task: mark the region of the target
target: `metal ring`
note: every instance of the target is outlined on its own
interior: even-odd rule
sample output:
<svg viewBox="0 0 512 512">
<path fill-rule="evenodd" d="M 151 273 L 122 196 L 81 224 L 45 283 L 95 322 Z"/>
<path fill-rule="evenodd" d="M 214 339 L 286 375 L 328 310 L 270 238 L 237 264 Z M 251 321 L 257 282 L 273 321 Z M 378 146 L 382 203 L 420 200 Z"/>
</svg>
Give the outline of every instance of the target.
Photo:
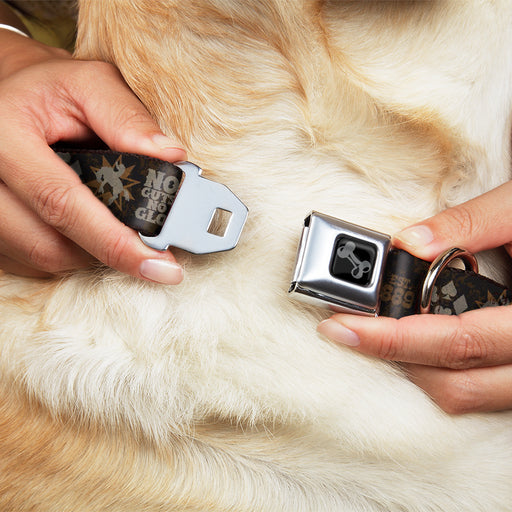
<svg viewBox="0 0 512 512">
<path fill-rule="evenodd" d="M 478 272 L 478 264 L 475 256 L 471 253 L 464 249 L 454 247 L 445 251 L 436 258 L 431 264 L 424 281 L 421 294 L 420 313 L 425 314 L 430 312 L 431 305 L 431 301 L 435 283 L 439 275 L 448 265 L 452 261 L 456 259 L 461 259 L 464 263 L 466 270 L 471 270 L 476 273 Z"/>
</svg>

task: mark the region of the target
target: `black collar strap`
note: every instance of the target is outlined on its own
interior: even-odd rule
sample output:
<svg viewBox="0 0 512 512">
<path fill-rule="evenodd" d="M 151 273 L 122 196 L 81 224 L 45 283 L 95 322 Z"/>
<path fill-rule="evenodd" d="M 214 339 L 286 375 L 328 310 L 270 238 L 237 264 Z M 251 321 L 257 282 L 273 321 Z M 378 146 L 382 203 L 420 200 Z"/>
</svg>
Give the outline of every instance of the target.
<svg viewBox="0 0 512 512">
<path fill-rule="evenodd" d="M 178 247 L 197 254 L 224 251 L 235 248 L 247 217 L 248 209 L 226 186 L 201 177 L 201 168 L 189 162 L 179 162 L 175 164 L 140 155 L 103 150 L 82 150 L 54 148 L 58 155 L 75 170 L 83 182 L 112 212 L 122 222 L 139 232 L 143 241 L 154 249 L 165 250 L 169 246 Z M 225 213 L 223 230 L 211 228 L 220 211 Z"/>
<path fill-rule="evenodd" d="M 289 292 L 297 298 L 316 304 L 326 306 L 335 311 L 373 315 L 381 315 L 397 318 L 422 312 L 431 312 L 437 314 L 459 314 L 465 311 L 490 306 L 507 305 L 512 302 L 512 291 L 497 283 L 471 270 L 464 270 L 446 266 L 453 258 L 463 258 L 468 268 L 475 265 L 472 256 L 459 249 L 449 250 L 432 263 L 419 259 L 404 251 L 391 247 L 389 236 L 313 211 L 305 220 L 294 273 Z"/>
<path fill-rule="evenodd" d="M 512 302 L 512 291 L 492 280 L 473 271 L 450 267 L 446 267 L 440 271 L 430 289 L 431 293 L 430 300 L 426 301 L 424 310 L 421 306 L 421 299 L 429 277 L 433 275 L 431 270 L 435 267 L 430 263 L 415 257 L 403 250 L 392 248 L 389 253 L 380 291 L 380 315 L 398 318 L 420 312 L 451 315 L 485 307 L 507 305 Z M 441 258 L 449 253 L 442 253 Z"/>
</svg>

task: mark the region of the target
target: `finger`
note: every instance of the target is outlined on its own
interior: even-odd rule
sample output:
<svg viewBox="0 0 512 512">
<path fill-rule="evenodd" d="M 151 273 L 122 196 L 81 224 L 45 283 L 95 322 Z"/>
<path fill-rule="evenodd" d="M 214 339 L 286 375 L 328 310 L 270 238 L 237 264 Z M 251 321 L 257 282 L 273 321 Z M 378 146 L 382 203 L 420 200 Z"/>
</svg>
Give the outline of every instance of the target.
<svg viewBox="0 0 512 512">
<path fill-rule="evenodd" d="M 512 365 L 505 365 L 486 368 L 476 368 L 468 370 L 455 370 L 417 365 L 404 365 L 411 380 L 420 387 L 445 411 L 452 414 L 460 414 L 472 412 L 485 412 L 506 410 L 512 408 Z"/>
<path fill-rule="evenodd" d="M 20 124 L 22 114 L 27 113 L 28 129 L 33 131 L 37 127 L 41 136 L 50 144 L 63 140 L 80 140 L 89 136 L 91 131 L 96 134 L 113 149 L 124 152 L 138 153 L 173 162 L 186 159 L 186 152 L 178 142 L 164 135 L 158 125 L 151 117 L 147 110 L 129 88 L 116 68 L 108 63 L 56 59 L 26 68 L 2 84 L 4 98 L 10 97 L 9 101 L 15 106 L 13 120 Z M 8 116 L 7 109 L 3 107 L 2 112 L 4 119 Z M 37 77 L 38 88 L 34 89 L 33 84 Z M 13 99 L 12 90 L 16 93 Z"/>
<path fill-rule="evenodd" d="M 463 369 L 512 363 L 512 306 L 503 306 L 466 312 L 458 316 L 430 315 L 415 315 L 397 319 L 383 317 L 373 318 L 350 315 L 338 314 L 323 322 L 318 327 L 318 331 L 333 341 L 350 346 L 363 353 L 384 359 L 454 369 Z"/>
<path fill-rule="evenodd" d="M 89 189 L 82 184 L 78 176 L 38 137 L 27 135 L 23 144 L 32 147 L 30 152 L 24 151 L 20 141 L 11 145 L 12 154 L 4 154 L 2 171 L 7 186 L 40 217 L 42 221 L 72 240 L 86 251 L 108 266 L 137 277 L 168 284 L 176 284 L 182 281 L 183 271 L 169 251 L 161 252 L 152 249 L 143 244 L 137 233 L 118 221 L 103 203 L 97 200 Z"/>
<path fill-rule="evenodd" d="M 20 276 L 26 277 L 47 278 L 52 277 L 52 274 L 46 272 L 40 271 L 34 268 L 23 264 L 10 258 L 0 254 L 0 277 L 3 273 L 7 273 L 14 274 Z"/>
<path fill-rule="evenodd" d="M 0 217 L 2 221 L 0 225 L 0 253 L 9 260 L 9 269 L 13 268 L 11 262 L 15 262 L 23 267 L 31 267 L 35 270 L 43 271 L 44 275 L 73 269 L 84 268 L 90 266 L 94 258 L 41 220 L 0 182 Z M 28 275 L 25 269 L 22 274 Z"/>
<path fill-rule="evenodd" d="M 509 221 L 512 210 L 512 182 L 508 182 L 503 185 L 463 204 L 446 210 L 433 217 L 412 226 L 395 235 L 393 239 L 393 244 L 410 252 L 423 259 L 431 260 L 445 250 L 451 247 L 462 247 L 472 252 L 477 252 L 506 244 L 512 240 L 512 225 Z"/>
<path fill-rule="evenodd" d="M 91 128 L 111 149 L 123 152 L 138 153 L 173 162 L 186 159 L 186 152 L 178 142 L 164 135 L 156 122 L 150 115 L 144 106 L 125 83 L 118 70 L 109 64 L 98 62 L 82 63 L 81 72 L 76 75 L 76 80 L 81 82 L 68 87 L 68 95 L 67 101 L 71 104 L 78 102 L 82 111 L 84 124 Z M 95 76 L 94 83 L 84 75 Z"/>
</svg>

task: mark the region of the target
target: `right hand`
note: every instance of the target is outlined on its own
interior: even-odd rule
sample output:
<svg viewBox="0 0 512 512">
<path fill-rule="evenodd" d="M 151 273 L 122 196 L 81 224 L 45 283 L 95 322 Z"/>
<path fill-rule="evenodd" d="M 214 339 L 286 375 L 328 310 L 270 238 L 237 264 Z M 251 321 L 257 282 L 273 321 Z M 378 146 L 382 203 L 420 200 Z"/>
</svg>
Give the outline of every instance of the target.
<svg viewBox="0 0 512 512">
<path fill-rule="evenodd" d="M 410 378 L 447 412 L 454 413 L 493 411 L 512 409 L 512 304 L 463 312 L 458 316 L 422 314 L 408 316 L 398 319 L 382 317 L 372 318 L 338 313 L 320 324 L 319 331 L 334 341 L 369 355 L 403 363 Z M 393 245 L 408 251 L 420 258 L 430 261 L 450 247 L 462 247 L 474 253 L 503 245 L 512 257 L 512 227 L 509 219 L 512 212 L 512 180 L 500 186 L 459 206 L 453 207 L 404 230 L 394 237 Z"/>
<path fill-rule="evenodd" d="M 186 153 L 177 143 L 166 137 L 138 99 L 129 89 L 117 69 L 106 63 L 74 60 L 66 51 L 47 46 L 9 31 L 0 29 L 0 220 L 0 270 L 21 275 L 42 277 L 90 266 L 96 261 L 136 277 L 168 284 L 177 284 L 183 279 L 183 271 L 170 251 L 156 251 L 144 245 L 136 232 L 121 223 L 91 192 L 49 146 L 60 140 L 89 140 L 97 135 L 114 151 L 138 153 L 172 162 L 186 159 Z"/>
</svg>

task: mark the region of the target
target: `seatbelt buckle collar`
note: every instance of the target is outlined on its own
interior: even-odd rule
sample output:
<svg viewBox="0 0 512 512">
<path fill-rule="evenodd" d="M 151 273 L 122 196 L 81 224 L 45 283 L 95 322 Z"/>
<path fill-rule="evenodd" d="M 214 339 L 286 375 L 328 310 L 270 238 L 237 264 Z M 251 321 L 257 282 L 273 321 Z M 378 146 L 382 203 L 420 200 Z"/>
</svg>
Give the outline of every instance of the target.
<svg viewBox="0 0 512 512">
<path fill-rule="evenodd" d="M 492 305 L 509 304 L 511 300 L 511 292 L 498 283 L 479 275 L 477 261 L 473 254 L 462 248 L 452 247 L 442 253 L 431 263 L 415 257 L 405 251 L 392 248 L 390 236 L 313 211 L 305 220 L 289 293 L 298 298 L 340 312 L 376 316 L 380 314 L 397 318 L 418 313 L 458 314 L 463 311 Z M 466 270 L 448 267 L 453 260 L 461 260 Z"/>
<path fill-rule="evenodd" d="M 248 215 L 248 209 L 234 193 L 226 186 L 203 177 L 201 168 L 190 162 L 180 162 L 172 164 L 181 169 L 184 175 L 183 179 L 171 209 L 158 235 L 154 236 L 146 236 L 139 234 L 145 244 L 157 250 L 166 250 L 169 246 L 180 248 L 195 254 L 204 254 L 230 250 L 234 248 L 237 244 Z M 221 232 L 210 229 L 219 211 L 224 214 L 224 225 Z"/>
<path fill-rule="evenodd" d="M 376 317 L 378 313 L 380 287 L 388 253 L 391 246 L 391 238 L 387 235 L 332 217 L 313 211 L 305 219 L 292 280 L 289 293 L 296 298 L 317 305 L 327 307 L 336 312 L 353 313 Z"/>
</svg>

